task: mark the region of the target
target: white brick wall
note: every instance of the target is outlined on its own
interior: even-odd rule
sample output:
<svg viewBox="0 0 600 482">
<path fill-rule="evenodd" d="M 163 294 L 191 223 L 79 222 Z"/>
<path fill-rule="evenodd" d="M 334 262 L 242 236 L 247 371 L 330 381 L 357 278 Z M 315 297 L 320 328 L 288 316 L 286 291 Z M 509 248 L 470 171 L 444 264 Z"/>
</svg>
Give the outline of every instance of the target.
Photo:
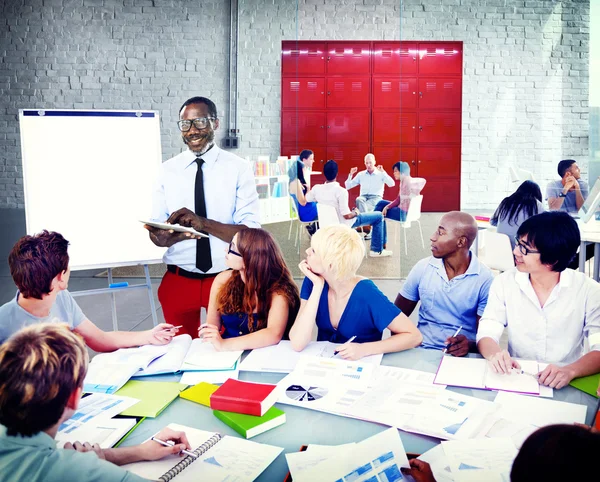
<svg viewBox="0 0 600 482">
<path fill-rule="evenodd" d="M 588 148 L 588 87 L 589 1 L 498 0 L 297 0 L 240 0 L 239 122 L 243 142 L 237 154 L 250 157 L 279 154 L 280 116 L 280 40 L 298 38 L 302 40 L 460 40 L 464 42 L 462 209 L 493 208 L 509 190 L 508 165 L 512 161 L 531 171 L 542 187 L 555 176 L 556 165 L 561 158 L 574 157 L 586 171 Z M 158 109 L 162 116 L 162 150 L 165 159 L 180 151 L 182 145 L 175 124 L 178 106 L 191 95 L 205 95 L 217 102 L 224 132 L 227 124 L 229 1 L 221 0 L 186 1 L 182 0 L 0 0 L 0 207 L 23 207 L 17 110 L 22 107 L 73 108 Z"/>
</svg>

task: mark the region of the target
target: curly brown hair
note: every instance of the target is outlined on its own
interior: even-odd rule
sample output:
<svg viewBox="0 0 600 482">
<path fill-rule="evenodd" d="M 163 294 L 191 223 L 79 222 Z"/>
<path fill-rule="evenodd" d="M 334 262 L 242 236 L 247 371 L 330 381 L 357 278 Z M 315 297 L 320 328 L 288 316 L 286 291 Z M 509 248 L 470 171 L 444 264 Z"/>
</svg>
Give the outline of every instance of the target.
<svg viewBox="0 0 600 482">
<path fill-rule="evenodd" d="M 248 324 L 250 333 L 267 327 L 268 314 L 273 296 L 277 294 L 283 296 L 288 304 L 288 315 L 287 326 L 284 337 L 286 337 L 297 314 L 300 302 L 298 289 L 284 260 L 281 250 L 272 235 L 263 229 L 249 228 L 237 232 L 237 248 L 242 258 L 244 265 L 245 283 L 241 278 L 240 271 L 234 270 L 231 276 L 221 289 L 217 297 L 217 310 L 221 313 L 229 314 L 242 312 L 248 315 Z M 255 310 L 257 314 L 256 324 L 253 317 Z"/>
</svg>

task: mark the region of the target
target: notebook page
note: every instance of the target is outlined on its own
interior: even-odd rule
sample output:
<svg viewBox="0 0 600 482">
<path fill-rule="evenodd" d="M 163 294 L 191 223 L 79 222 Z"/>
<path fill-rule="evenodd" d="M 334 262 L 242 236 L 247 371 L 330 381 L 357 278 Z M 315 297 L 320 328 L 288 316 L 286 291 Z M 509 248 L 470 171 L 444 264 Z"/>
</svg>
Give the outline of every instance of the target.
<svg viewBox="0 0 600 482">
<path fill-rule="evenodd" d="M 136 376 L 145 376 L 166 373 L 173 373 L 178 371 L 182 364 L 186 354 L 190 347 L 192 340 L 190 336 L 186 334 L 174 337 L 169 344 L 163 346 L 167 349 L 167 350 L 164 356 L 161 357 L 150 364 L 147 368 L 136 374 Z"/>
<path fill-rule="evenodd" d="M 529 374 L 537 374 L 539 370 L 537 361 L 527 360 L 516 360 L 524 371 L 528 373 L 520 374 L 515 371 L 508 374 L 499 374 L 494 372 L 488 363 L 485 379 L 485 384 L 486 388 L 513 392 L 539 395 L 540 391 L 540 387 L 537 378 Z"/>
<path fill-rule="evenodd" d="M 485 389 L 484 380 L 488 361 L 481 358 L 466 358 L 447 355 L 443 356 L 435 378 L 434 383 L 438 384 L 463 387 Z"/>
<path fill-rule="evenodd" d="M 191 344 L 181 368 L 182 371 L 205 370 L 226 370 L 233 369 L 244 350 L 228 351 L 217 351 L 211 343 L 205 342 L 201 339 L 195 339 Z"/>
</svg>

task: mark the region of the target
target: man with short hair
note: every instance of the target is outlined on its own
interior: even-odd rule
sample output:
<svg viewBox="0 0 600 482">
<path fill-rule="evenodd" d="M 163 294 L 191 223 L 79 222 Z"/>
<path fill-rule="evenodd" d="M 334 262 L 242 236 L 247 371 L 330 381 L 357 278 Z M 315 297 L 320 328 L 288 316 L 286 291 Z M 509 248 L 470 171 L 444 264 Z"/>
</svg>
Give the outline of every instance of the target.
<svg viewBox="0 0 600 482">
<path fill-rule="evenodd" d="M 423 336 L 422 346 L 426 348 L 441 349 L 447 348 L 447 353 L 456 356 L 464 356 L 470 351 L 476 351 L 475 339 L 479 320 L 483 313 L 487 302 L 489 288 L 493 279 L 492 271 L 481 263 L 470 248 L 477 235 L 477 225 L 475 219 L 467 213 L 452 211 L 443 216 L 436 231 L 430 238 L 432 256 L 419 261 L 410 272 L 404 285 L 396 298 L 395 304 L 409 317 L 420 300 L 418 328 Z M 459 327 L 462 327 L 459 334 L 454 336 Z"/>
<path fill-rule="evenodd" d="M 338 164 L 333 160 L 328 160 L 323 167 L 323 173 L 326 179 L 324 184 L 316 185 L 307 193 L 306 198 L 307 202 L 316 202 L 334 207 L 336 210 L 340 223 L 344 224 L 352 228 L 361 226 L 370 225 L 372 229 L 372 237 L 370 255 L 372 257 L 385 257 L 393 255 L 391 251 L 384 249 L 387 239 L 386 227 L 381 212 L 360 213 L 357 209 L 351 211 L 348 205 L 348 193 L 346 189 L 342 188 L 336 180 L 338 172 Z"/>
<path fill-rule="evenodd" d="M 567 268 L 580 243 L 579 228 L 571 216 L 563 212 L 546 212 L 531 217 L 522 223 L 517 233 L 516 244 L 514 251 L 516 267 L 497 276 L 490 289 L 487 306 L 480 322 L 477 334 L 477 345 L 480 352 L 490 363 L 493 370 L 498 373 L 510 373 L 513 368 L 521 368 L 515 358 L 550 363 L 537 376 L 540 384 L 559 389 L 567 385 L 574 378 L 590 375 L 600 371 L 600 286 L 583 273 Z M 498 344 L 504 328 L 508 328 L 508 350 L 502 350 Z M 587 338 L 591 352 L 585 352 L 585 343 Z"/>
<path fill-rule="evenodd" d="M 209 236 L 202 238 L 147 226 L 152 242 L 158 246 L 169 248 L 163 257 L 168 269 L 159 286 L 158 295 L 166 321 L 175 325 L 182 325 L 182 333 L 187 333 L 193 338 L 198 337 L 201 307 L 207 309 L 212 284 L 216 275 L 227 269 L 225 262 L 225 249 L 237 232 L 247 227 L 259 228 L 259 204 L 253 171 L 249 162 L 229 152 L 221 150 L 215 143 L 215 132 L 220 125 L 215 104 L 205 97 L 194 97 L 185 101 L 180 109 L 178 126 L 187 150 L 163 163 L 153 198 L 152 220 L 189 226 Z"/>
<path fill-rule="evenodd" d="M 546 196 L 550 210 L 558 210 L 570 213 L 577 213 L 583 204 L 588 195 L 588 185 L 585 181 L 580 179 L 580 170 L 575 160 L 568 159 L 559 161 L 557 170 L 561 179 L 549 183 L 547 187 Z"/>
<path fill-rule="evenodd" d="M 65 449 L 57 449 L 55 438 L 60 425 L 74 414 L 81 398 L 87 367 L 88 355 L 84 344 L 78 335 L 72 332 L 65 323 L 40 323 L 23 329 L 0 346 L 0 482 L 63 482 L 68 481 L 89 482 L 136 482 L 146 480 L 117 466 L 144 460 L 155 460 L 192 449 L 184 433 L 165 428 L 156 437 L 172 441 L 175 445 L 166 447 L 152 440 L 133 447 L 102 449 L 96 444 L 75 442 L 65 444 Z"/>
<path fill-rule="evenodd" d="M 178 330 L 170 324 L 161 324 L 151 330 L 132 332 L 115 331 L 107 332 L 100 329 L 85 316 L 71 294 L 67 291 L 70 274 L 68 248 L 69 243 L 60 233 L 44 231 L 33 236 L 23 236 L 13 247 L 8 258 L 11 275 L 18 289 L 15 298 L 0 307 L 0 344 L 23 327 L 55 319 L 68 324 L 70 328 L 82 336 L 90 348 L 98 352 L 107 352 L 122 348 L 151 344 L 158 345 L 169 343 Z"/>
<path fill-rule="evenodd" d="M 356 206 L 361 213 L 370 212 L 374 210 L 377 203 L 383 199 L 384 184 L 390 187 L 394 187 L 394 181 L 385 171 L 382 165 L 376 165 L 376 160 L 374 154 L 368 153 L 364 159 L 366 170 L 361 171 L 353 178 L 354 174 L 359 170 L 354 166 L 351 170 L 345 184 L 346 189 L 349 190 L 356 186 L 360 185 L 360 194 L 356 199 Z"/>
</svg>

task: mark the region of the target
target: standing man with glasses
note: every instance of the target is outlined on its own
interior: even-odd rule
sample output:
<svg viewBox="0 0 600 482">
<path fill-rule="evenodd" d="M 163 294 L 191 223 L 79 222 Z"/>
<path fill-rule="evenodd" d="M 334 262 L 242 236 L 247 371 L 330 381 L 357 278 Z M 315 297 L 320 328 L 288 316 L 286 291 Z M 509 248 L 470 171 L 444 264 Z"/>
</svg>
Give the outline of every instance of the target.
<svg viewBox="0 0 600 482">
<path fill-rule="evenodd" d="M 169 248 L 162 259 L 167 265 L 167 271 L 160 284 L 158 295 L 166 319 L 175 326 L 182 325 L 180 332 L 197 338 L 200 321 L 200 311 L 203 306 L 207 310 L 211 286 L 216 275 L 227 269 L 225 262 L 225 251 L 236 233 L 246 227 L 259 227 L 259 203 L 252 169 L 249 162 L 229 152 L 221 150 L 214 141 L 219 122 L 216 105 L 206 97 L 193 97 L 185 102 L 180 109 L 178 126 L 187 150 L 163 163 L 153 197 L 152 220 L 189 226 L 209 236 L 200 238 L 181 233 L 146 226 L 155 245 Z"/>
<path fill-rule="evenodd" d="M 550 364 L 538 373 L 534 373 L 540 384 L 559 389 L 567 385 L 574 378 L 590 375 L 600 371 L 600 285 L 582 273 L 566 267 L 575 255 L 580 242 L 579 229 L 574 219 L 565 212 L 554 211 L 542 213 L 529 218 L 519 227 L 514 252 L 516 267 L 496 277 L 491 286 L 485 311 L 480 321 L 477 333 L 477 347 L 496 373 L 509 374 L 515 369 L 521 369 L 516 357 Z M 504 328 L 508 328 L 508 350 L 502 350 L 498 344 Z M 584 346 L 587 338 L 589 350 Z"/>
</svg>

